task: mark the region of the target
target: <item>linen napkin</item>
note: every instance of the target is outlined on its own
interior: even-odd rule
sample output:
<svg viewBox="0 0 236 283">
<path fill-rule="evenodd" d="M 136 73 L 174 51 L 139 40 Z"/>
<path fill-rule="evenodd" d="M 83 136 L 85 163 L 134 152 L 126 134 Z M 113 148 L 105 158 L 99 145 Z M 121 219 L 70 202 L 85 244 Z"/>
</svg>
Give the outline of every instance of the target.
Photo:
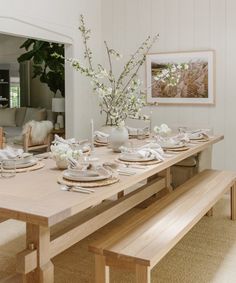
<svg viewBox="0 0 236 283">
<path fill-rule="evenodd" d="M 94 135 L 95 140 L 105 143 L 108 143 L 108 140 L 110 135 L 106 133 L 100 131 L 96 131 L 95 130 Z"/>
<path fill-rule="evenodd" d="M 69 139 L 65 139 L 55 134 L 54 139 L 54 141 L 52 142 L 54 146 L 57 146 L 62 144 L 66 145 L 73 150 L 81 150 L 82 152 L 86 152 L 90 150 L 91 149 L 90 144 L 87 143 L 87 140 L 85 140 L 79 141 L 74 138 Z"/>
<path fill-rule="evenodd" d="M 169 147 L 179 145 L 184 145 L 190 141 L 188 135 L 184 133 L 183 135 L 182 133 L 175 136 L 167 138 L 164 138 L 159 136 L 157 141 L 160 146 L 163 147 Z"/>
<path fill-rule="evenodd" d="M 18 149 L 7 146 L 5 149 L 0 150 L 0 161 L 4 159 L 13 159 L 19 157 L 21 157 L 23 155 L 23 151 L 22 149 Z"/>
<path fill-rule="evenodd" d="M 71 145 L 78 143 L 79 143 L 75 138 L 67 139 L 65 139 L 61 137 L 56 134 L 54 136 L 54 141 L 51 143 L 59 144 L 61 143 Z"/>
<path fill-rule="evenodd" d="M 154 155 L 156 159 L 163 160 L 164 160 L 164 156 L 165 154 L 162 148 L 158 143 L 152 143 L 154 142 L 150 143 L 149 143 L 141 147 L 141 151 L 146 153 L 147 154 L 152 154 Z"/>
<path fill-rule="evenodd" d="M 189 135 L 185 133 L 181 133 L 177 135 L 172 137 L 168 140 L 170 140 L 170 143 L 177 144 L 181 142 L 184 143 L 188 143 L 190 141 L 189 136 Z"/>
<path fill-rule="evenodd" d="M 189 130 L 185 131 L 185 134 L 190 138 L 196 138 L 201 136 L 202 135 L 206 137 L 207 139 L 209 136 L 209 132 L 212 130 L 208 129 L 198 129 L 194 130 Z"/>
<path fill-rule="evenodd" d="M 143 146 L 135 149 L 125 148 L 127 147 L 121 147 L 121 150 L 122 154 L 130 155 L 131 156 L 135 156 L 143 158 L 147 158 L 154 155 L 155 159 L 162 160 L 164 160 L 164 152 L 162 148 L 156 143 L 150 143 L 148 144 Z"/>
</svg>

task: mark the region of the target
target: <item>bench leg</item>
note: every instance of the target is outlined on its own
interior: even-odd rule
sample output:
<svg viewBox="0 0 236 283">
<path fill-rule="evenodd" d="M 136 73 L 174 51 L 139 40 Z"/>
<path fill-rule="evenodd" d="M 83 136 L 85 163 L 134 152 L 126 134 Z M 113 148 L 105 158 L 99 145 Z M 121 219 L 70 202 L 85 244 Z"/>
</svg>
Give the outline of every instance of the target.
<svg viewBox="0 0 236 283">
<path fill-rule="evenodd" d="M 231 220 L 236 220 L 236 182 L 231 188 Z"/>
<path fill-rule="evenodd" d="M 105 257 L 101 255 L 95 255 L 95 282 L 98 283 L 109 283 L 109 268 L 110 267 L 106 266 L 105 260 Z"/>
<path fill-rule="evenodd" d="M 135 270 L 135 283 L 149 283 L 151 282 L 150 275 L 151 275 L 150 272 L 150 267 L 137 264 L 136 263 Z"/>
<path fill-rule="evenodd" d="M 213 216 L 213 206 L 206 214 L 206 216 L 211 217 Z"/>
<path fill-rule="evenodd" d="M 124 197 L 124 191 L 120 191 L 117 195 L 117 199 L 119 199 L 123 197 Z"/>
</svg>

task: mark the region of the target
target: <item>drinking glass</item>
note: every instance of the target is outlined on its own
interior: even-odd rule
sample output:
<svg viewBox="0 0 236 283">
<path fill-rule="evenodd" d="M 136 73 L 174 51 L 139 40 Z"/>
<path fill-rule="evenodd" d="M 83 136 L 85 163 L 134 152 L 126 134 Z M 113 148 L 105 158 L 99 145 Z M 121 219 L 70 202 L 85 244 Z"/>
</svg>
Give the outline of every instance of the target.
<svg viewBox="0 0 236 283">
<path fill-rule="evenodd" d="M 187 132 L 188 131 L 188 127 L 184 126 L 180 126 L 182 127 L 178 127 L 178 130 L 179 134 L 182 134 Z"/>
<path fill-rule="evenodd" d="M 137 132 L 137 139 L 142 140 L 146 138 L 146 134 L 144 130 L 142 129 L 138 129 Z"/>
<path fill-rule="evenodd" d="M 6 178 L 10 178 L 15 176 L 16 174 L 16 160 L 14 159 L 4 159 L 6 160 L 2 160 L 1 165 L 1 177 Z"/>
</svg>

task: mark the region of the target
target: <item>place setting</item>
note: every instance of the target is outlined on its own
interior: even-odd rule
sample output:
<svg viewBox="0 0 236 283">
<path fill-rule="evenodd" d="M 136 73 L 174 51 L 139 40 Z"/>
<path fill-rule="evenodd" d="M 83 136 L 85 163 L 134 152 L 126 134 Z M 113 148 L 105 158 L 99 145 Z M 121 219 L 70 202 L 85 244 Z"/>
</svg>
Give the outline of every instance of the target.
<svg viewBox="0 0 236 283">
<path fill-rule="evenodd" d="M 101 131 L 95 131 L 93 135 L 93 143 L 96 147 L 107 146 L 108 146 L 109 141 L 109 137 L 110 135 Z"/>
<path fill-rule="evenodd" d="M 17 149 L 9 147 L 6 148 L 0 151 L 1 176 L 4 177 L 11 177 L 15 175 L 15 173 L 20 173 L 34 171 L 43 168 L 45 164 L 32 154 L 30 153 L 26 153 L 21 149 Z"/>
<path fill-rule="evenodd" d="M 106 166 L 99 162 L 98 158 L 90 157 L 83 156 L 77 160 L 73 158 L 68 158 L 68 169 L 64 170 L 57 180 L 59 184 L 64 185 L 75 188 L 79 188 L 79 190 L 83 190 L 83 188 L 95 188 L 110 185 L 115 183 L 119 181 L 118 174 L 115 174 L 115 172 L 110 166 Z"/>
<path fill-rule="evenodd" d="M 134 146 L 128 147 L 123 146 L 119 149 L 121 149 L 121 153 L 119 155 L 116 160 L 119 163 L 121 163 L 129 165 L 139 165 L 143 166 L 150 165 L 154 165 L 163 162 L 164 158 L 164 156 L 163 158 L 164 153 L 161 147 L 157 144 L 154 143 L 150 143 L 143 146 L 137 147 L 132 147 Z"/>
<path fill-rule="evenodd" d="M 210 139 L 209 135 L 204 132 L 193 132 L 195 133 L 191 133 L 189 136 L 190 141 L 193 142 L 198 142 L 196 143 L 201 142 L 199 143 L 204 142 L 210 141 L 208 140 Z"/>
<path fill-rule="evenodd" d="M 177 139 L 179 138 L 175 138 L 161 139 L 159 137 L 158 142 L 158 144 L 161 146 L 164 151 L 173 152 L 180 152 L 188 150 L 190 147 L 188 146 L 188 142 L 181 140 Z"/>
<path fill-rule="evenodd" d="M 74 138 L 69 139 L 65 139 L 61 137 L 56 134 L 54 135 L 54 139 L 52 142 L 53 146 L 57 147 L 58 146 L 62 144 L 63 145 L 67 145 L 69 149 L 70 148 L 74 150 L 79 150 L 83 153 L 90 153 L 91 149 L 91 145 L 89 143 L 87 139 L 83 140 L 78 140 Z"/>
</svg>

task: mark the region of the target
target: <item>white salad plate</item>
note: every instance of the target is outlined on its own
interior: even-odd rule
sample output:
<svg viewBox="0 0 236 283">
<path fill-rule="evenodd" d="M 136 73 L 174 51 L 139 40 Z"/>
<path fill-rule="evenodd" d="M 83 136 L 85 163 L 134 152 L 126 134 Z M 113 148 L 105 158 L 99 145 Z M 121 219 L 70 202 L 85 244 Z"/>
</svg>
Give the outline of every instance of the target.
<svg viewBox="0 0 236 283">
<path fill-rule="evenodd" d="M 181 148 L 186 146 L 185 143 L 181 142 L 177 143 L 171 143 L 165 142 L 167 143 L 160 143 L 161 147 L 165 149 L 174 149 Z"/>
<path fill-rule="evenodd" d="M 63 178 L 67 179 L 67 180 L 83 182 L 96 181 L 104 180 L 110 178 L 112 175 L 112 173 L 101 167 L 95 171 L 95 170 L 84 170 L 69 169 L 64 171 L 63 174 Z"/>
<path fill-rule="evenodd" d="M 34 158 L 31 158 L 31 160 L 27 160 L 21 159 L 15 160 L 15 168 L 18 169 L 25 168 L 33 166 L 37 164 L 38 160 Z M 6 169 L 9 168 L 7 169 L 12 169 L 12 167 L 8 166 L 10 167 L 5 167 Z"/>
<path fill-rule="evenodd" d="M 204 139 L 204 136 L 201 134 L 193 134 L 189 136 L 189 139 L 192 140 L 200 140 Z"/>
</svg>

